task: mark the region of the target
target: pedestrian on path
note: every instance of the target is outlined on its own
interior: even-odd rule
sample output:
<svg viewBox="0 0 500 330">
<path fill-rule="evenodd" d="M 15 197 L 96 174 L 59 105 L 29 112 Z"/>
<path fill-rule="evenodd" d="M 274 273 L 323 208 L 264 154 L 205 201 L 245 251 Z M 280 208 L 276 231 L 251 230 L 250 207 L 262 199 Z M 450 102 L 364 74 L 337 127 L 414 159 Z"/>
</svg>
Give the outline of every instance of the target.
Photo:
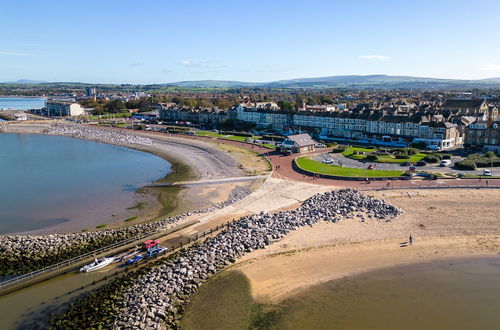
<svg viewBox="0 0 500 330">
<path fill-rule="evenodd" d="M 413 238 L 411 234 L 410 233 L 409 240 L 409 245 L 413 245 Z"/>
</svg>

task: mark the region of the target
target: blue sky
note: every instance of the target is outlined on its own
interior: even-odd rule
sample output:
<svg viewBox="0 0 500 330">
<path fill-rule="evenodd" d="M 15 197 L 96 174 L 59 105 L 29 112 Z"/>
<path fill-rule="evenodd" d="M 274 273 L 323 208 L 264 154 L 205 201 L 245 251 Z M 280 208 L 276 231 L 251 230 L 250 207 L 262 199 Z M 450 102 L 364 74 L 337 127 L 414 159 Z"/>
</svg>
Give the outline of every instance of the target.
<svg viewBox="0 0 500 330">
<path fill-rule="evenodd" d="M 23 79 L 112 83 L 158 83 L 188 80 L 216 79 L 260 82 L 302 77 L 357 74 L 380 74 L 473 79 L 477 78 L 500 77 L 500 0 L 454 1 L 437 0 L 403 1 L 325 1 L 312 0 L 304 1 L 236 1 L 211 0 L 157 1 L 147 0 L 25 1 L 4 0 L 0 4 L 0 81 Z"/>
</svg>

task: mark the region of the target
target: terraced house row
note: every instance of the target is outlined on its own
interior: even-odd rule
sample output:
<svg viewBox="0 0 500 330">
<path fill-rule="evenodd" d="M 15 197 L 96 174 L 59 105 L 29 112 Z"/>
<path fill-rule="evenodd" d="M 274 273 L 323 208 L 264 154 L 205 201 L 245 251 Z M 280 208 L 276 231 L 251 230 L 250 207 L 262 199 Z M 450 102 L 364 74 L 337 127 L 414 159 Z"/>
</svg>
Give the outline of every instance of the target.
<svg viewBox="0 0 500 330">
<path fill-rule="evenodd" d="M 442 149 L 447 149 L 464 144 L 468 126 L 474 123 L 491 122 L 496 120 L 498 116 L 498 108 L 489 105 L 483 100 L 448 100 L 439 105 L 432 105 L 426 104 L 421 106 L 389 107 L 374 108 L 365 104 L 359 104 L 351 109 L 328 111 L 302 111 L 294 112 L 239 106 L 234 107 L 226 111 L 202 110 L 171 108 L 163 109 L 160 115 L 163 120 L 171 121 L 189 121 L 197 123 L 207 123 L 216 124 L 228 120 L 254 123 L 258 129 L 274 130 L 280 133 L 289 132 L 309 132 L 323 139 L 339 141 L 365 143 L 395 146 L 406 146 L 412 143 L 422 142 L 428 145 L 435 145 Z"/>
</svg>

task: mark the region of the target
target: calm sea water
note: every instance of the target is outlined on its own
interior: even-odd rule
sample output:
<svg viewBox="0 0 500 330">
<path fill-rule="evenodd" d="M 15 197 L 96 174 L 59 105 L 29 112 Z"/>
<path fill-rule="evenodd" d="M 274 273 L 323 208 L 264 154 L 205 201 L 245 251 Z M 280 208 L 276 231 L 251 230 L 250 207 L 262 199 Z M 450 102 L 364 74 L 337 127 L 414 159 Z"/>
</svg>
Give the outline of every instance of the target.
<svg viewBox="0 0 500 330">
<path fill-rule="evenodd" d="M 46 98 L 22 97 L 0 97 L 0 110 L 5 109 L 18 110 L 22 110 L 37 109 L 45 107 Z"/>
<path fill-rule="evenodd" d="M 295 297 L 284 302 L 284 313 L 276 329 L 318 329 L 383 330 L 418 329 L 441 330 L 500 329 L 500 258 L 441 262 L 416 265 L 379 271 L 345 279 L 332 281 L 311 289 Z"/>
<path fill-rule="evenodd" d="M 65 228 L 79 231 L 84 228 L 93 229 L 96 224 L 110 222 L 114 213 L 134 205 L 136 199 L 135 190 L 148 183 L 163 177 L 170 172 L 170 164 L 159 157 L 146 153 L 121 147 L 71 138 L 30 134 L 15 134 L 5 133 L 0 135 L 0 234 L 33 230 L 46 227 L 53 228 L 56 224 L 58 229 Z"/>
</svg>

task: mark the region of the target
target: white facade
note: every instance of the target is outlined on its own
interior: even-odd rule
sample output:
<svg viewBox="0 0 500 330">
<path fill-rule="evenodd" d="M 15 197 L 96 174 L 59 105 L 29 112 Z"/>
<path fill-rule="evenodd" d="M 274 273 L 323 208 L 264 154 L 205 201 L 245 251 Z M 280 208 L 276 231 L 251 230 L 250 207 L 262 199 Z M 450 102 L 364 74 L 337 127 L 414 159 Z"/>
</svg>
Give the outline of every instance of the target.
<svg viewBox="0 0 500 330">
<path fill-rule="evenodd" d="M 47 101 L 47 109 L 49 116 L 78 116 L 84 114 L 84 108 L 79 104 L 75 102 L 65 102 L 51 101 Z"/>
</svg>

